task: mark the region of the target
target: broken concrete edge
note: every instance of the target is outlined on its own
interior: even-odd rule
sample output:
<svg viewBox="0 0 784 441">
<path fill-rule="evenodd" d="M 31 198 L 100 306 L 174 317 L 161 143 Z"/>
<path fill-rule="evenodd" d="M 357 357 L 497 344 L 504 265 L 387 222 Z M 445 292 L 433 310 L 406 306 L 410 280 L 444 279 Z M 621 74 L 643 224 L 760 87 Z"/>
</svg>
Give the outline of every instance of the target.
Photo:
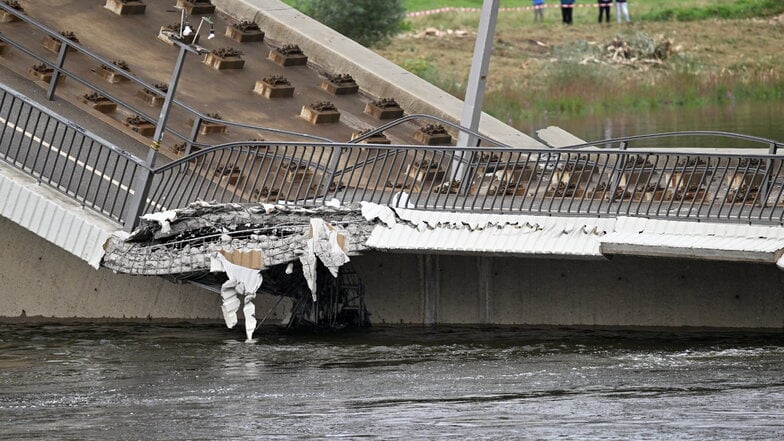
<svg viewBox="0 0 784 441">
<path fill-rule="evenodd" d="M 341 72 L 350 73 L 363 90 L 377 97 L 394 96 L 397 102 L 409 112 L 428 114 L 444 118 L 455 123 L 459 123 L 463 105 L 462 101 L 382 57 L 369 49 L 353 41 L 278 0 L 213 0 L 220 11 L 237 20 L 253 20 L 263 29 L 269 39 L 295 43 L 301 47 L 313 64 L 330 73 Z M 525 148 L 546 148 L 544 144 L 483 112 L 478 130 L 485 135 L 507 145 Z"/>
<path fill-rule="evenodd" d="M 258 271 L 267 267 L 299 261 L 303 264 L 309 284 L 315 286 L 315 278 L 308 279 L 317 257 L 334 273 L 348 258 L 370 250 L 430 254 L 497 255 L 515 257 L 564 257 L 572 259 L 604 259 L 616 254 L 656 257 L 772 263 L 784 269 L 784 230 L 778 227 L 662 220 L 623 217 L 613 218 L 585 218 L 477 213 L 434 212 L 363 202 L 359 205 L 300 208 L 285 205 L 243 206 L 236 204 L 210 204 L 199 202 L 176 212 L 186 213 L 179 225 L 177 216 L 149 216 L 145 229 L 156 223 L 171 222 L 172 235 L 179 234 L 191 226 L 198 230 L 208 224 L 220 229 L 237 223 L 277 225 L 288 229 L 285 236 L 266 235 L 262 232 L 243 239 L 233 238 L 228 234 L 212 242 L 201 242 L 197 245 L 168 249 L 165 243 L 149 245 L 129 243 L 117 237 L 110 242 L 103 264 L 114 271 L 145 275 L 162 275 L 206 271 L 219 253 L 224 256 L 257 252 L 255 263 L 249 265 Z M 194 210 L 206 210 L 204 216 L 194 216 Z"/>
<path fill-rule="evenodd" d="M 285 237 L 275 236 L 262 240 L 261 234 L 244 241 L 223 233 L 217 242 L 190 249 L 182 248 L 169 255 L 165 242 L 151 246 L 123 242 L 124 246 L 139 247 L 150 252 L 139 262 L 127 259 L 127 254 L 110 249 L 105 262 L 121 261 L 139 274 L 143 274 L 155 252 L 163 250 L 163 268 L 168 268 L 168 273 L 205 271 L 195 265 L 183 270 L 186 256 L 215 272 L 226 272 L 228 280 L 221 285 L 221 307 L 226 325 L 232 329 L 238 322 L 238 313 L 242 305 L 247 341 L 251 341 L 257 324 L 254 300 L 263 279 L 262 271 L 267 266 L 287 264 L 286 274 L 292 274 L 292 262 L 300 261 L 305 281 L 315 304 L 317 300 L 317 262 L 321 261 L 336 278 L 339 268 L 349 261 L 349 252 L 356 255 L 368 250 L 429 254 L 465 254 L 543 257 L 563 256 L 570 259 L 603 258 L 616 254 L 657 257 L 739 261 L 758 263 L 775 263 L 783 270 L 784 231 L 777 227 L 752 227 L 745 225 L 695 223 L 632 218 L 580 218 L 474 213 L 433 212 L 364 202 L 356 206 L 344 207 L 331 202 L 329 206 L 307 208 L 279 205 L 244 206 L 237 204 L 213 204 L 197 202 L 184 209 L 144 217 L 146 228 L 156 227 L 176 240 L 182 226 L 194 225 L 194 213 L 201 212 L 218 230 L 233 222 L 252 222 L 259 225 L 274 225 L 289 229 Z M 395 204 L 410 207 L 406 193 L 399 193 Z M 165 237 L 148 233 L 145 237 Z"/>
<path fill-rule="evenodd" d="M 144 216 L 138 229 L 128 235 L 116 235 L 109 242 L 103 262 L 104 266 L 117 272 L 141 275 L 162 275 L 208 271 L 212 267 L 211 260 L 220 255 L 234 263 L 257 270 L 296 261 L 309 254 L 318 257 L 334 274 L 339 266 L 333 263 L 341 260 L 344 264 L 350 256 L 364 252 L 364 244 L 373 227 L 372 223 L 362 224 L 358 208 L 340 207 L 333 203 L 324 207 L 306 208 L 268 204 L 248 206 L 237 204 L 215 204 L 196 202 L 185 208 Z M 204 240 L 204 235 L 195 237 L 191 242 L 179 239 L 193 231 L 203 231 L 210 230 L 210 241 Z M 232 232 L 240 233 L 243 237 L 231 237 Z"/>
<path fill-rule="evenodd" d="M 243 311 L 247 341 L 252 341 L 252 337 L 257 325 L 255 314 L 255 305 L 253 301 L 263 281 L 263 277 L 260 269 L 249 268 L 229 262 L 222 253 L 217 253 L 211 260 L 210 272 L 226 272 L 228 279 L 221 287 L 222 302 L 221 307 L 226 326 L 231 329 L 237 324 L 237 313 L 240 304 L 239 295 L 243 296 Z"/>
</svg>

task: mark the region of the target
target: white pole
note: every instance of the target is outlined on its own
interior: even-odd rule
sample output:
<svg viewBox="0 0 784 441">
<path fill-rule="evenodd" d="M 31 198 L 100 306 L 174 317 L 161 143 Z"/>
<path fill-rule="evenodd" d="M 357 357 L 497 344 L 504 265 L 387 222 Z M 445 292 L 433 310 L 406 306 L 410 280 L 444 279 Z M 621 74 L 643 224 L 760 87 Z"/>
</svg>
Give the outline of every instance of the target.
<svg viewBox="0 0 784 441">
<path fill-rule="evenodd" d="M 480 20 L 468 82 L 460 124 L 460 125 L 477 133 L 481 116 L 485 89 L 489 66 L 500 0 L 484 0 Z M 466 166 L 458 159 L 453 164 L 452 179 L 460 179 L 464 187 L 469 187 L 470 183 L 465 182 Z M 461 131 L 458 136 L 457 147 L 475 147 L 478 141 L 477 137 Z M 464 154 L 458 154 L 458 158 L 463 158 Z"/>
</svg>

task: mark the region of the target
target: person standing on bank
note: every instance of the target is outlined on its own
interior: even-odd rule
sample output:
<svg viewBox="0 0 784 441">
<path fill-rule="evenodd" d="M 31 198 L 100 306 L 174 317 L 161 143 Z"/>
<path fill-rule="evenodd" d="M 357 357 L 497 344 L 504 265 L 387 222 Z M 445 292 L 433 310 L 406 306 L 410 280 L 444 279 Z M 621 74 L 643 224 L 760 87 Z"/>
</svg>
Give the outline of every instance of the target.
<svg viewBox="0 0 784 441">
<path fill-rule="evenodd" d="M 598 0 L 599 8 L 599 23 L 602 23 L 604 15 L 606 18 L 606 23 L 610 24 L 610 11 L 613 0 Z"/>
<path fill-rule="evenodd" d="M 622 13 L 626 22 L 630 22 L 630 18 L 628 10 L 627 0 L 615 0 L 617 21 L 620 23 L 622 20 Z"/>
<path fill-rule="evenodd" d="M 572 13 L 575 0 L 561 0 L 561 7 L 563 23 L 566 24 L 572 24 L 572 18 L 573 14 Z"/>
<path fill-rule="evenodd" d="M 534 22 L 538 21 L 540 22 L 544 21 L 543 20 L 544 0 L 532 0 L 532 4 L 534 9 Z"/>
</svg>

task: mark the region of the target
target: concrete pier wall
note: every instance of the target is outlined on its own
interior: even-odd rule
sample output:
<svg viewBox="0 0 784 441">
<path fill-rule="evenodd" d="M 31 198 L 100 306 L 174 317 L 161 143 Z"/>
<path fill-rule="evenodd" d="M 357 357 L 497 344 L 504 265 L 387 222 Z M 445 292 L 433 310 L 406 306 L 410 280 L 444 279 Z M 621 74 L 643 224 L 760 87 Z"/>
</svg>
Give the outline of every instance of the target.
<svg viewBox="0 0 784 441">
<path fill-rule="evenodd" d="M 96 270 L 80 259 L 3 217 L 0 217 L 0 318 L 17 318 L 21 316 L 49 318 L 186 319 L 220 319 L 219 295 L 193 286 L 173 284 L 161 278 L 135 277 L 113 273 L 107 269 Z"/>
<path fill-rule="evenodd" d="M 367 303 L 375 323 L 423 323 L 431 320 L 440 323 L 475 323 L 543 325 L 706 327 L 784 328 L 784 273 L 773 265 L 617 256 L 610 260 L 571 260 L 452 255 L 422 256 L 375 252 L 354 259 L 354 267 L 366 283 Z"/>
</svg>

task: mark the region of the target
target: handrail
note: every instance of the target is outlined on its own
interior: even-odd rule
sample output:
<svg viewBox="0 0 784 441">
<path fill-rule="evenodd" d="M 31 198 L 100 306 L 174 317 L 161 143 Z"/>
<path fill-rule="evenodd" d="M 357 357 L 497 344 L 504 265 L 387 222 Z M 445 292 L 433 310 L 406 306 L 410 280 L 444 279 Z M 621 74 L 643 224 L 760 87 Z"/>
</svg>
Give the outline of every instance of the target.
<svg viewBox="0 0 784 441">
<path fill-rule="evenodd" d="M 133 184 L 142 170 L 149 170 L 144 161 L 5 85 L 0 84 L 0 160 L 36 178 L 39 183 L 47 185 L 88 208 L 93 209 L 111 219 L 123 223 L 127 218 L 126 209 Z"/>
<path fill-rule="evenodd" d="M 640 216 L 653 218 L 777 224 L 784 224 L 784 156 L 767 153 L 738 154 L 730 153 L 605 149 L 599 150 L 495 147 L 473 148 L 338 143 L 334 144 L 266 142 L 218 145 L 154 170 L 157 184 L 151 192 L 151 199 L 179 206 L 198 199 L 226 202 L 280 202 L 303 206 L 319 205 L 335 197 L 347 204 L 365 201 L 390 204 L 395 193 L 405 191 L 415 208 L 440 211 L 492 212 L 574 216 Z M 465 194 L 449 172 L 459 163 L 468 167 Z M 751 139 L 742 134 L 732 138 Z"/>
<path fill-rule="evenodd" d="M 582 149 L 588 147 L 594 147 L 598 145 L 604 145 L 626 143 L 642 140 L 692 136 L 702 136 L 723 137 L 736 139 L 764 144 L 768 146 L 784 146 L 784 142 L 777 141 L 772 139 L 749 135 L 730 132 L 718 131 L 709 131 L 702 130 L 698 131 L 690 131 L 664 132 L 651 134 L 627 136 L 600 140 L 556 148 L 557 150 L 570 149 Z M 602 150 L 612 150 L 612 148 L 602 148 Z"/>
<path fill-rule="evenodd" d="M 442 124 L 447 125 L 457 130 L 476 137 L 480 139 L 499 146 L 510 147 L 509 145 L 493 139 L 482 134 L 440 117 L 424 114 L 412 114 L 394 120 L 371 130 L 348 142 L 354 144 L 359 143 L 384 131 L 406 122 L 421 119 L 427 119 L 438 122 Z"/>
<path fill-rule="evenodd" d="M 453 164 L 472 165 L 471 155 L 464 152 L 481 154 L 504 153 L 535 154 L 545 158 L 555 154 L 554 150 L 546 148 L 484 147 L 480 150 L 450 146 L 398 145 L 381 145 L 346 143 L 333 143 L 328 147 L 348 151 L 373 148 L 379 151 L 374 156 L 356 160 L 340 168 L 331 168 L 326 165 L 288 155 L 263 153 L 255 155 L 258 158 L 271 159 L 286 163 L 297 162 L 298 166 L 305 166 L 310 169 L 332 176 L 345 176 L 367 167 L 387 161 L 392 156 L 397 155 L 399 151 L 436 153 L 449 154 Z M 199 158 L 225 150 L 231 150 L 237 147 L 261 147 L 271 149 L 292 147 L 292 143 L 280 142 L 233 142 L 209 148 L 158 167 L 153 173 L 159 174 L 186 164 L 199 161 Z M 596 166 L 594 162 L 579 158 L 585 151 L 577 147 L 557 149 L 559 154 L 568 153 L 576 155 L 563 162 L 573 164 L 582 164 L 583 167 Z M 325 148 L 325 144 L 313 143 L 298 143 L 296 148 Z M 768 154 L 750 154 L 743 158 L 764 160 L 773 157 Z M 654 150 L 634 150 L 635 155 L 654 155 L 662 153 Z M 713 158 L 734 158 L 738 155 L 731 154 L 713 153 L 708 155 Z M 684 156 L 701 156 L 697 153 L 691 152 L 684 153 L 672 151 L 673 154 L 680 154 Z M 732 134 L 745 140 L 745 135 Z M 616 151 L 608 148 L 601 151 Z M 693 132 L 682 132 L 688 136 Z M 677 135 L 673 132 L 667 135 Z M 758 139 L 768 141 L 763 138 Z"/>
<path fill-rule="evenodd" d="M 173 168 L 179 168 L 186 164 L 197 161 L 202 157 L 223 150 L 232 149 L 238 147 L 280 147 L 291 146 L 293 143 L 279 142 L 253 141 L 247 141 L 245 142 L 233 142 L 212 146 L 198 151 L 161 165 L 154 169 L 152 173 L 161 173 Z M 322 147 L 326 145 L 335 146 L 351 147 L 352 145 L 348 144 L 330 143 L 297 143 L 296 146 L 307 147 Z M 283 155 L 267 155 L 266 153 L 258 157 L 282 160 L 290 160 L 293 158 Z M 326 166 L 316 163 L 307 163 L 308 167 L 313 167 L 321 171 L 330 171 Z"/>
<path fill-rule="evenodd" d="M 69 119 L 65 118 L 34 100 L 0 82 L 0 88 L 4 93 L 9 94 L 28 105 L 46 114 L 51 118 L 86 136 L 103 145 L 108 149 L 114 152 L 120 156 L 133 162 L 142 167 L 146 167 L 144 160 L 104 139 L 98 135 L 80 126 Z"/>
</svg>

